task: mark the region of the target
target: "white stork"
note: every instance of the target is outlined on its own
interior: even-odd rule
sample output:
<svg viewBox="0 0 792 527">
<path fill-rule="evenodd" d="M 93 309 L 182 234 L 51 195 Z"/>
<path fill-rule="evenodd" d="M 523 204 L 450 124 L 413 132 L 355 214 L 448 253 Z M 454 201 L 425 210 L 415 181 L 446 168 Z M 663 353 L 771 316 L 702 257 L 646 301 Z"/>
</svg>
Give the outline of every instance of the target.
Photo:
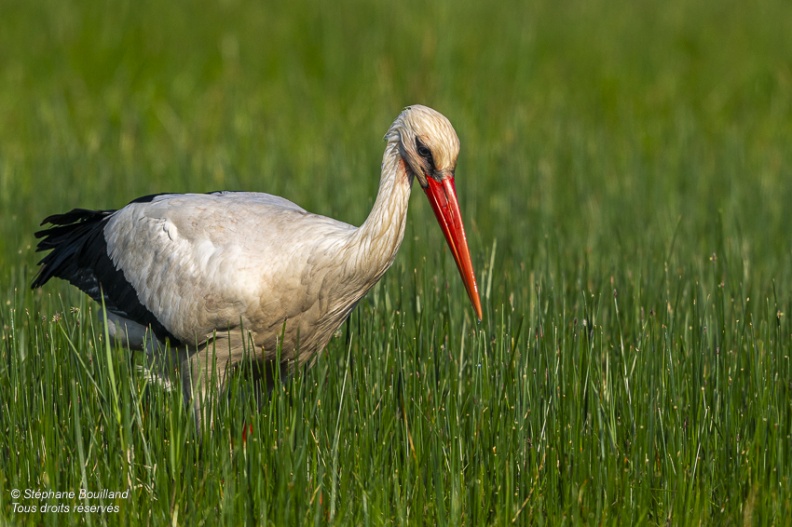
<svg viewBox="0 0 792 527">
<path fill-rule="evenodd" d="M 454 174 L 459 148 L 458 136 L 447 118 L 428 107 L 417 105 L 406 108 L 388 130 L 377 199 L 366 221 L 358 228 L 305 210 L 284 198 L 262 193 L 220 192 L 205 194 L 163 194 L 138 198 L 119 210 L 97 211 L 78 209 L 44 219 L 51 227 L 36 233 L 39 251 L 52 250 L 40 262 L 41 267 L 31 287 L 40 287 L 53 277 L 63 278 L 106 306 L 109 335 L 129 348 L 146 350 L 150 359 L 180 368 L 185 395 L 198 403 L 212 379 L 221 388 L 229 372 L 239 367 L 252 352 L 257 382 L 272 383 L 270 373 L 280 345 L 280 371 L 287 372 L 317 356 L 365 293 L 379 280 L 392 263 L 403 238 L 409 197 L 414 178 L 426 193 L 455 260 L 479 321 L 483 315 L 455 188 Z"/>
</svg>

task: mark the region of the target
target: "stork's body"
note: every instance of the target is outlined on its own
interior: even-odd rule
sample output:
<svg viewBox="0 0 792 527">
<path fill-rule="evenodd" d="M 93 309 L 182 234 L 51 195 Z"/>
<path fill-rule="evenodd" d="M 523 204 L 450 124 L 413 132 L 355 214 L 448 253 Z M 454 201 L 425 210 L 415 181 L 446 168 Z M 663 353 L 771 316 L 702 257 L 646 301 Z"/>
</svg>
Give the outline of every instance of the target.
<svg viewBox="0 0 792 527">
<path fill-rule="evenodd" d="M 160 358 L 169 342 L 168 363 L 180 362 L 187 394 L 206 387 L 210 377 L 222 385 L 227 373 L 243 360 L 247 351 L 255 364 L 266 366 L 279 353 L 283 365 L 303 364 L 320 352 L 360 299 L 377 282 L 392 263 L 403 238 L 412 180 L 417 177 L 428 195 L 443 228 L 479 318 L 481 310 L 452 180 L 459 142 L 448 120 L 431 109 L 415 105 L 402 112 L 388 132 L 378 195 L 371 213 L 360 228 L 308 212 L 284 198 L 259 193 L 225 192 L 206 194 L 168 194 L 141 198 L 116 211 L 88 211 L 80 209 L 44 220 L 56 226 L 39 233 L 39 250 L 53 249 L 44 259 L 34 287 L 42 286 L 52 275 L 65 279 L 107 306 L 110 334 L 130 347 L 146 349 L 153 358 Z"/>
</svg>

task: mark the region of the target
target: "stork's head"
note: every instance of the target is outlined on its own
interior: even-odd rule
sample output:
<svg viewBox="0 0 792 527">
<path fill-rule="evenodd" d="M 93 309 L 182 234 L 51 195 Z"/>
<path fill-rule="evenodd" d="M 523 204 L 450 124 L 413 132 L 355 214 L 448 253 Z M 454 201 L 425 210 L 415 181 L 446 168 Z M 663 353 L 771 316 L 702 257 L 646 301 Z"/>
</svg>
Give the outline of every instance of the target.
<svg viewBox="0 0 792 527">
<path fill-rule="evenodd" d="M 438 181 L 449 175 L 453 178 L 460 146 L 458 136 L 448 119 L 437 111 L 422 105 L 413 105 L 405 109 L 391 126 L 386 139 L 397 141 L 400 154 L 413 176 L 417 178 L 422 188 L 427 188 L 429 177 Z"/>
<path fill-rule="evenodd" d="M 482 317 L 482 309 L 455 188 L 455 170 L 460 147 L 458 136 L 448 119 L 437 111 L 422 105 L 413 105 L 405 109 L 394 122 L 386 136 L 387 141 L 397 143 L 400 155 L 411 175 L 416 178 L 427 196 L 451 250 L 470 299 L 480 321 Z"/>
</svg>

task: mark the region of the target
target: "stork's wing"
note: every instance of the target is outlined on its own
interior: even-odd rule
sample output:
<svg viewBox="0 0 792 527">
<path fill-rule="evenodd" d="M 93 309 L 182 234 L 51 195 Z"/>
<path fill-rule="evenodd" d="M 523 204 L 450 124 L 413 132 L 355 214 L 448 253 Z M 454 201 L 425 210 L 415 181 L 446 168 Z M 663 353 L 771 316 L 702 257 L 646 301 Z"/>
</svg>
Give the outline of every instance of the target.
<svg viewBox="0 0 792 527">
<path fill-rule="evenodd" d="M 49 216 L 41 224 L 50 223 L 52 227 L 36 232 L 35 236 L 42 239 L 37 246 L 37 251 L 52 250 L 39 262 L 41 266 L 31 288 L 41 287 L 52 277 L 62 278 L 83 291 L 96 301 L 105 304 L 107 310 L 122 317 L 151 327 L 159 340 L 170 339 L 175 346 L 179 342 L 140 301 L 137 294 L 120 269 L 115 266 L 108 255 L 104 230 L 116 211 L 94 211 L 83 209 L 74 209 L 68 213 Z M 156 196 L 148 196 L 135 201 L 148 202 Z"/>
</svg>

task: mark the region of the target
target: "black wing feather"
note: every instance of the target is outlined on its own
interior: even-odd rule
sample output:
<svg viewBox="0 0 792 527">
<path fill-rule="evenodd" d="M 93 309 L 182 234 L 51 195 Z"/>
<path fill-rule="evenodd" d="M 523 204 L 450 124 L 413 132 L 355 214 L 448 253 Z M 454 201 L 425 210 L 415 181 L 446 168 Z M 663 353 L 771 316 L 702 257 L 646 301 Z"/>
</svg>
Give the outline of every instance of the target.
<svg viewBox="0 0 792 527">
<path fill-rule="evenodd" d="M 43 221 L 42 226 L 48 223 L 54 226 L 34 233 L 39 240 L 36 251 L 52 251 L 39 262 L 40 268 L 31 288 L 41 287 L 52 277 L 64 279 L 87 294 L 98 303 L 103 301 L 108 311 L 151 328 L 160 341 L 169 339 L 173 345 L 179 345 L 180 341 L 158 321 L 154 315 L 141 303 L 136 291 L 125 277 L 124 272 L 116 267 L 109 256 L 104 231 L 110 218 L 116 211 L 112 210 L 98 211 L 82 209 L 74 209 L 66 213 L 49 216 Z M 155 195 L 140 198 L 134 202 L 151 201 Z"/>
</svg>

